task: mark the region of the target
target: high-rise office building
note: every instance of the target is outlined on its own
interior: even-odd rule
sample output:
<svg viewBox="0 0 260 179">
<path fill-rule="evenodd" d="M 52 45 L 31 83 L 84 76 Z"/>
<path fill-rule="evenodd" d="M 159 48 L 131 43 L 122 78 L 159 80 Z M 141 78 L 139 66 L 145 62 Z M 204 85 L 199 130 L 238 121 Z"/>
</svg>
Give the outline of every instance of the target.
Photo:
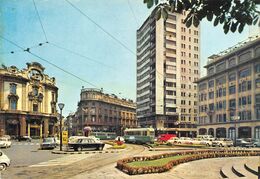
<svg viewBox="0 0 260 179">
<path fill-rule="evenodd" d="M 137 116 L 140 127 L 154 127 L 160 133 L 168 133 L 177 134 L 177 136 L 190 136 L 194 135 L 196 131 L 197 105 L 197 85 L 193 82 L 199 79 L 200 43 L 200 29 L 193 26 L 188 29 L 183 22 L 186 16 L 185 11 L 181 14 L 173 13 L 169 13 L 167 21 L 162 18 L 158 20 L 156 18 L 157 7 L 151 14 L 137 31 Z"/>
</svg>

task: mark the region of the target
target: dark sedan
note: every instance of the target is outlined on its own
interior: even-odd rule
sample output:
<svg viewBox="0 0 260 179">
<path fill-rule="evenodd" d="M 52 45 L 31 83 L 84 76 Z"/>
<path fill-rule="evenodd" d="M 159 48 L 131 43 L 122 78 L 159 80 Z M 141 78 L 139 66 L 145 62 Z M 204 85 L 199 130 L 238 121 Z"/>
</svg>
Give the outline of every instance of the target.
<svg viewBox="0 0 260 179">
<path fill-rule="evenodd" d="M 92 149 L 99 150 L 103 150 L 105 144 L 101 142 L 98 139 L 90 137 L 85 137 L 87 138 L 83 138 L 77 139 L 72 143 L 69 142 L 68 146 L 70 147 L 68 148 L 73 148 L 75 152 L 76 151 L 86 149 Z"/>
<path fill-rule="evenodd" d="M 31 142 L 32 138 L 29 136 L 17 136 L 16 140 L 20 141 L 24 141 Z"/>
<path fill-rule="evenodd" d="M 248 141 L 244 139 L 236 139 L 236 146 L 243 147 L 248 147 L 246 148 L 253 147 L 254 147 L 254 143 L 252 141 Z"/>
</svg>

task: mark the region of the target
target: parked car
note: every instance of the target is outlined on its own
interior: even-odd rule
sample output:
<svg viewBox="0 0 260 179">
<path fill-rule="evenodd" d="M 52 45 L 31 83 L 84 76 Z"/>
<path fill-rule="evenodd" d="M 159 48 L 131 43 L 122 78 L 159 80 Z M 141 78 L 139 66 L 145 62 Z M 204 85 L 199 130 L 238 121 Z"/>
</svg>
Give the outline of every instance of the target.
<svg viewBox="0 0 260 179">
<path fill-rule="evenodd" d="M 192 139 L 187 137 L 181 137 L 177 140 L 177 144 L 193 144 L 192 141 Z"/>
<path fill-rule="evenodd" d="M 178 143 L 179 138 L 177 137 L 173 137 L 175 138 L 171 138 L 171 139 L 167 141 L 167 143 L 176 144 Z"/>
<path fill-rule="evenodd" d="M 160 142 L 166 142 L 171 139 L 177 136 L 174 134 L 162 134 L 158 136 L 157 141 Z"/>
<path fill-rule="evenodd" d="M 10 166 L 10 160 L 7 155 L 5 155 L 1 150 L 0 153 L 0 171 L 6 170 L 6 168 Z"/>
<path fill-rule="evenodd" d="M 249 147 L 247 148 L 251 147 L 254 147 L 254 142 L 252 141 L 248 141 L 245 139 L 236 139 L 236 146 L 245 147 Z"/>
<path fill-rule="evenodd" d="M 71 140 L 68 144 L 69 148 L 73 148 L 75 152 L 76 151 L 86 149 L 90 149 L 103 150 L 103 149 L 105 145 L 105 144 L 93 137 L 84 137 L 80 138 L 77 138 L 72 141 Z"/>
<path fill-rule="evenodd" d="M 54 137 L 46 137 L 48 138 L 44 138 L 42 143 L 40 144 L 40 148 L 43 149 L 54 149 L 57 145 L 57 143 Z"/>
<path fill-rule="evenodd" d="M 212 142 L 212 146 L 225 147 L 229 147 L 233 146 L 233 141 L 231 139 L 225 138 L 218 138 L 213 141 Z"/>
<path fill-rule="evenodd" d="M 21 141 L 26 141 L 31 142 L 32 138 L 29 136 L 18 136 L 16 139 L 16 140 Z"/>
<path fill-rule="evenodd" d="M 253 142 L 254 147 L 260 147 L 260 139 L 254 139 Z"/>
<path fill-rule="evenodd" d="M 6 148 L 11 147 L 11 143 L 12 143 L 10 139 L 11 138 L 1 137 L 0 140 L 0 147 L 5 147 Z"/>
</svg>

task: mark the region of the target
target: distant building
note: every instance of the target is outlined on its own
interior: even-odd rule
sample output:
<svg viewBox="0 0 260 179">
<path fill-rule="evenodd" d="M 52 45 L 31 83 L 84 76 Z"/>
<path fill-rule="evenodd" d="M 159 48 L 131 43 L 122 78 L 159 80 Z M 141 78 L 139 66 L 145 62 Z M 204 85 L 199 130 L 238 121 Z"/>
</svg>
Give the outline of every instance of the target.
<svg viewBox="0 0 260 179">
<path fill-rule="evenodd" d="M 90 126 L 92 129 L 92 131 L 98 131 L 115 132 L 119 135 L 122 135 L 123 129 L 131 127 L 137 127 L 136 112 L 136 106 L 134 102 L 130 100 L 122 99 L 119 98 L 115 95 L 111 95 L 103 93 L 102 90 L 89 88 L 84 88 L 81 90 L 80 101 L 78 104 L 78 108 L 75 114 L 75 118 L 73 119 L 72 126 L 73 128 L 72 133 L 75 135 L 81 133 L 85 126 Z"/>
<path fill-rule="evenodd" d="M 226 137 L 234 139 L 236 130 L 236 138 L 260 138 L 260 38 L 252 39 L 241 43 L 217 55 L 212 55 L 209 59 L 208 63 L 205 67 L 207 70 L 207 75 L 204 77 L 198 80 L 199 92 L 199 109 L 198 132 L 200 134 L 209 134 L 218 137 Z"/>
<path fill-rule="evenodd" d="M 200 29 L 193 26 L 187 28 L 183 22 L 186 17 L 186 11 L 181 14 L 177 13 L 169 13 L 168 18 L 165 22 L 164 18 L 156 19 L 157 7 L 151 14 L 137 31 L 137 117 L 138 121 L 142 127 L 154 127 L 158 133 L 166 133 L 177 134 L 177 136 L 194 136 L 196 132 L 197 106 L 197 85 L 193 82 L 198 80 L 199 76 L 200 50 Z"/>
<path fill-rule="evenodd" d="M 52 78 L 45 74 L 44 73 L 44 67 L 40 64 L 36 62 L 27 63 L 27 69 L 20 70 L 14 66 L 7 67 L 3 66 L 0 69 L 0 135 L 21 136 L 43 136 L 54 135 L 55 131 L 55 125 L 57 121 L 57 116 L 56 105 L 58 94 L 58 89 L 55 84 L 55 78 Z"/>
</svg>

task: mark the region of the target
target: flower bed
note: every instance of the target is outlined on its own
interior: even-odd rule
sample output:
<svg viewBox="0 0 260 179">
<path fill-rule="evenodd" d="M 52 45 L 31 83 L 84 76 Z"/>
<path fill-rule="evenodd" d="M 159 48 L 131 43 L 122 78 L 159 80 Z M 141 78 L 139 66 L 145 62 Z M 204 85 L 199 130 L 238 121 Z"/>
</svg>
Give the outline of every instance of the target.
<svg viewBox="0 0 260 179">
<path fill-rule="evenodd" d="M 172 167 L 182 163 L 190 162 L 191 161 L 210 158 L 229 157 L 250 156 L 260 156 L 260 151 L 237 150 L 236 150 L 202 150 L 198 151 L 188 151 L 171 153 L 167 153 L 158 155 L 148 156 L 142 156 L 127 158 L 117 161 L 117 165 L 116 167 L 122 171 L 130 175 L 142 174 L 155 173 L 159 173 L 167 171 L 171 169 Z M 159 160 L 164 158 L 166 159 L 168 158 L 173 158 L 165 163 L 162 163 L 162 165 L 145 165 L 145 163 L 149 163 L 146 161 Z M 134 165 L 137 161 L 139 165 Z M 144 161 L 143 165 L 142 166 L 142 161 Z"/>
</svg>

